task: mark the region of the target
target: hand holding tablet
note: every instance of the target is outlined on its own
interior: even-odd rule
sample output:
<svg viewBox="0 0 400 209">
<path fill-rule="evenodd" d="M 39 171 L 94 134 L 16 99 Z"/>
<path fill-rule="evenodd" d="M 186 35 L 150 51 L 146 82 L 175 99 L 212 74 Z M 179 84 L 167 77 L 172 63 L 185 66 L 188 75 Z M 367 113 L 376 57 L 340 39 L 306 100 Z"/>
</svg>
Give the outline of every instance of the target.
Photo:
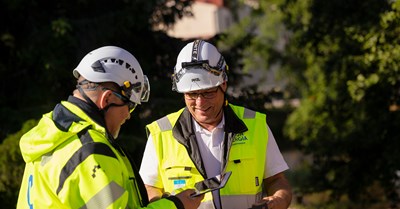
<svg viewBox="0 0 400 209">
<path fill-rule="evenodd" d="M 226 184 L 232 172 L 230 170 L 229 172 L 206 179 L 200 182 L 197 182 L 195 185 L 196 192 L 191 195 L 191 197 L 195 197 L 205 193 L 213 191 L 219 189 L 223 188 Z"/>
</svg>

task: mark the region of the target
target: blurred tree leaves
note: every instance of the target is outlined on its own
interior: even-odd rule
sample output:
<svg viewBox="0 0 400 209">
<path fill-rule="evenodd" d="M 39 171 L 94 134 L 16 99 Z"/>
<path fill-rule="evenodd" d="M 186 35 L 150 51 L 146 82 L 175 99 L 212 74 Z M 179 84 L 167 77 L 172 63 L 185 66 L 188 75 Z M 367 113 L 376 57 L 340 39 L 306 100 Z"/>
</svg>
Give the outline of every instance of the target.
<svg viewBox="0 0 400 209">
<path fill-rule="evenodd" d="M 19 190 L 24 170 L 25 164 L 21 156 L 21 153 L 19 147 L 19 141 L 22 135 L 32 128 L 37 124 L 37 120 L 27 120 L 23 125 L 21 130 L 15 133 L 8 136 L 3 142 L 0 146 L 0 153 L 2 153 L 0 156 L 0 198 L 2 202 L 2 207 L 9 208 L 15 208 L 15 204 L 17 200 Z"/>
<path fill-rule="evenodd" d="M 238 65 L 232 69 L 244 73 L 256 69 L 268 69 L 275 64 L 279 65 L 278 73 L 287 81 L 284 98 L 301 97 L 301 103 L 288 118 L 284 131 L 285 135 L 296 142 L 305 153 L 313 156 L 313 163 L 302 169 L 307 171 L 306 180 L 302 182 L 293 182 L 296 190 L 301 193 L 308 193 L 329 191 L 333 202 L 343 197 L 347 198 L 351 201 L 366 206 L 373 202 L 380 201 L 398 203 L 399 179 L 397 173 L 400 168 L 400 134 L 397 130 L 400 125 L 399 111 L 389 111 L 391 103 L 400 101 L 400 76 L 399 72 L 400 56 L 400 25 L 400 2 L 387 0 L 357 0 L 350 3 L 345 0 L 326 1 L 316 0 L 271 0 L 260 1 L 249 17 L 245 18 L 222 37 L 218 45 L 227 51 L 234 52 Z M 384 196 L 375 196 L 370 190 L 377 185 L 383 188 Z M 236 78 L 235 82 L 239 83 L 241 78 Z"/>
<path fill-rule="evenodd" d="M 343 0 L 326 2 L 314 0 L 306 1 L 288 0 L 281 6 L 287 15 L 285 19 L 286 25 L 293 33 L 286 52 L 289 58 L 295 58 L 300 65 L 287 65 L 287 69 L 292 68 L 300 85 L 302 99 L 301 104 L 287 120 L 286 133 L 290 138 L 300 141 L 304 150 L 313 156 L 314 163 L 311 167 L 311 173 L 308 190 L 317 191 L 332 191 L 333 200 L 337 200 L 346 195 L 351 201 L 366 205 L 382 199 L 368 192 L 370 188 L 378 183 L 385 190 L 384 201 L 399 202 L 395 182 L 400 180 L 396 173 L 400 167 L 400 158 L 398 154 L 400 150 L 399 133 L 396 129 L 400 126 L 399 113 L 388 111 L 393 90 L 400 77 L 398 67 L 400 63 L 399 49 L 400 45 L 399 30 L 400 11 L 399 2 L 374 0 L 364 1 L 354 1 L 350 4 Z"/>
</svg>

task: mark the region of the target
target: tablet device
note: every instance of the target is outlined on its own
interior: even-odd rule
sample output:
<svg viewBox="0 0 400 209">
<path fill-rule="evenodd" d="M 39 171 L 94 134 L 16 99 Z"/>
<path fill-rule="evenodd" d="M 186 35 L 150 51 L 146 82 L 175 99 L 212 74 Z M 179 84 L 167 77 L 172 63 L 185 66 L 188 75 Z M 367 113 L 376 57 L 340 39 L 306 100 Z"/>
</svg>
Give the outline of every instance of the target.
<svg viewBox="0 0 400 209">
<path fill-rule="evenodd" d="M 195 197 L 205 193 L 213 191 L 219 189 L 223 188 L 226 184 L 232 172 L 230 170 L 229 172 L 209 178 L 195 184 L 195 188 L 196 192 L 192 194 L 191 193 L 191 197 Z"/>
</svg>

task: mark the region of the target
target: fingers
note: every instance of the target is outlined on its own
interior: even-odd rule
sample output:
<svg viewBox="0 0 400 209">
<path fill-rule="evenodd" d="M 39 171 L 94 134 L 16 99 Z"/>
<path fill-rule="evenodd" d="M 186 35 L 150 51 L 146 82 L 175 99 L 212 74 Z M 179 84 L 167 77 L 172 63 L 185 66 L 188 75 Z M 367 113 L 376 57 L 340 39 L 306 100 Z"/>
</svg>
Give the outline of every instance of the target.
<svg viewBox="0 0 400 209">
<path fill-rule="evenodd" d="M 269 196 L 262 199 L 262 203 L 263 202 L 267 205 L 267 209 L 271 209 L 286 208 L 284 199 L 280 198 L 282 197 L 273 196 Z"/>
<path fill-rule="evenodd" d="M 201 201 L 204 197 L 204 194 L 194 197 L 190 196 L 196 191 L 193 189 L 187 189 L 189 190 L 185 190 L 175 196 L 178 197 L 180 199 L 183 204 L 185 208 L 186 209 L 196 209 L 200 205 Z"/>
</svg>

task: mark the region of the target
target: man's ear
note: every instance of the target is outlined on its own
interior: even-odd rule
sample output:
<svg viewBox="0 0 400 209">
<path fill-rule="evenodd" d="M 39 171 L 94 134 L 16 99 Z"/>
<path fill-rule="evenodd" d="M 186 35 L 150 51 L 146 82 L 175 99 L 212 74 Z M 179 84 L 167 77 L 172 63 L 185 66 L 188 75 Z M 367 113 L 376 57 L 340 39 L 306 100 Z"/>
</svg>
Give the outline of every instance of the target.
<svg viewBox="0 0 400 209">
<path fill-rule="evenodd" d="M 225 82 L 220 85 L 224 93 L 225 91 L 226 93 L 227 87 L 227 82 Z"/>
<path fill-rule="evenodd" d="M 103 109 L 108 106 L 110 98 L 111 93 L 112 94 L 110 90 L 105 90 L 107 91 L 103 91 L 98 101 L 99 101 L 99 105 L 98 103 L 100 109 Z"/>
</svg>

